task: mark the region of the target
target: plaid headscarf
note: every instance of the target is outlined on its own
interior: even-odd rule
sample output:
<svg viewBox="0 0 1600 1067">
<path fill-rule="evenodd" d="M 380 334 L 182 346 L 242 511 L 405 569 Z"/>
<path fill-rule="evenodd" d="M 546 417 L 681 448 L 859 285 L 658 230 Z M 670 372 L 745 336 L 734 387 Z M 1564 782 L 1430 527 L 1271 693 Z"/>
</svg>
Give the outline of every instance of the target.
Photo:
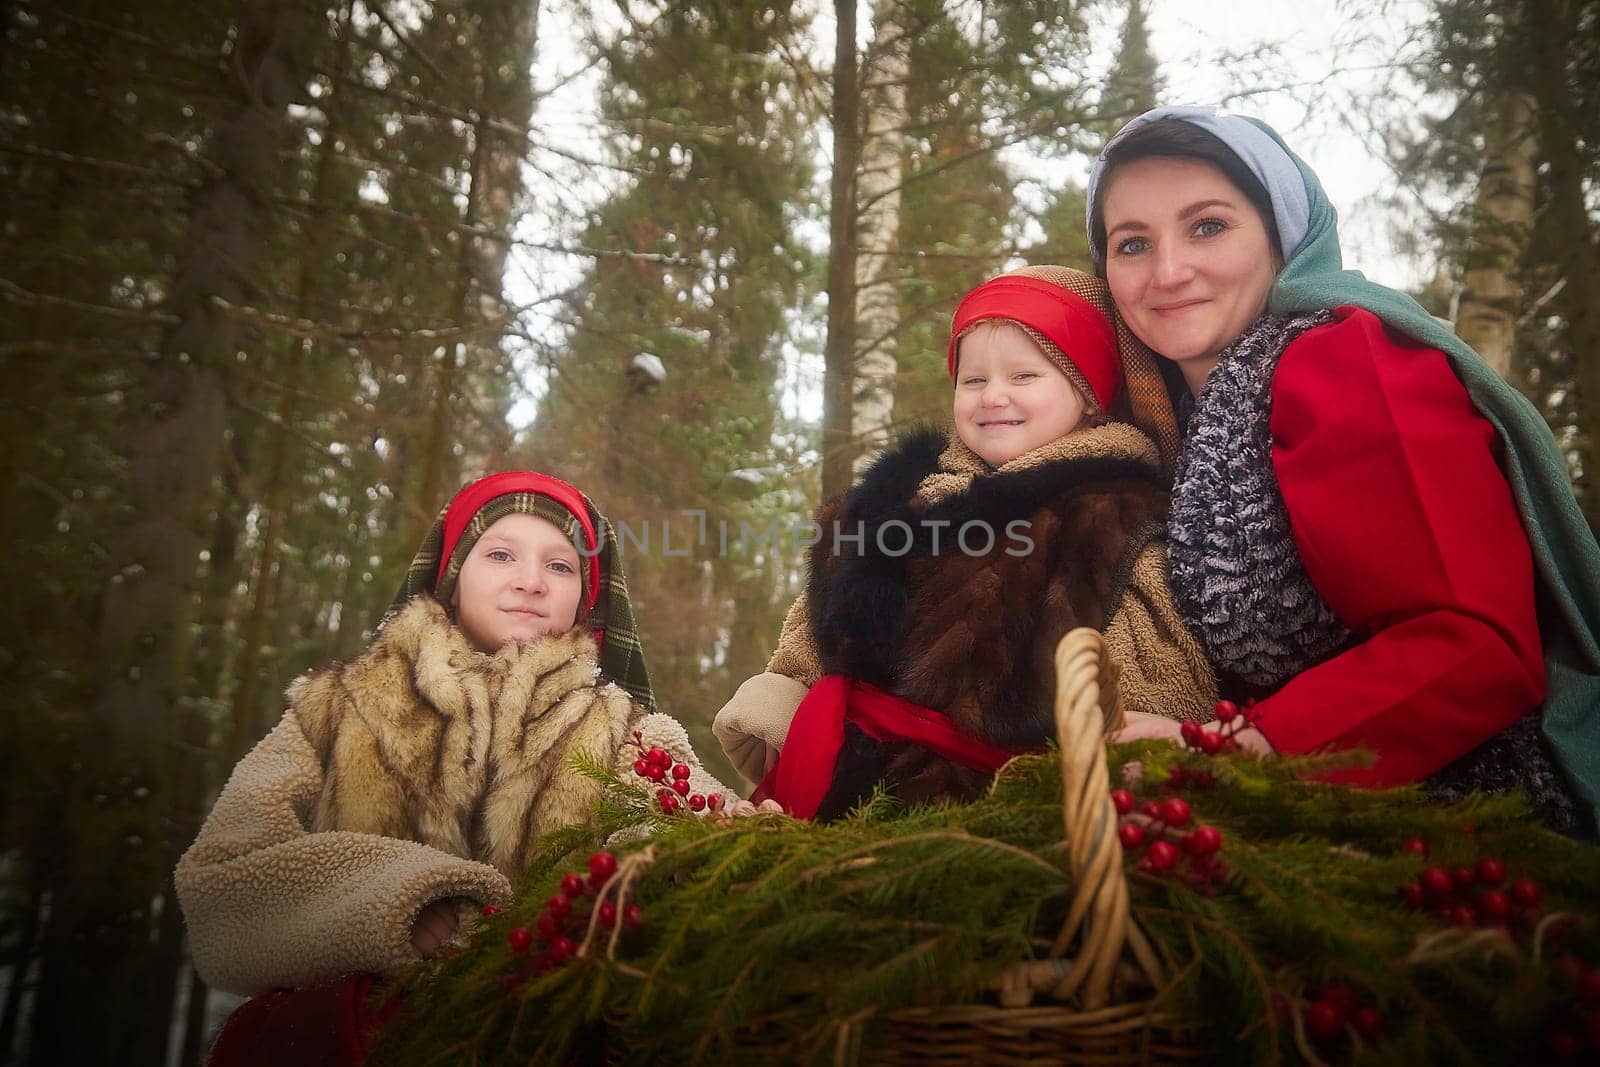
<svg viewBox="0 0 1600 1067">
<path fill-rule="evenodd" d="M 427 593 L 448 608 L 463 564 L 478 539 L 495 522 L 508 514 L 528 514 L 548 521 L 566 533 L 579 553 L 584 575 L 584 601 L 578 620 L 593 632 L 600 652 L 599 665 L 606 678 L 622 687 L 649 711 L 656 708 L 612 524 L 583 493 L 561 480 L 535 472 L 519 471 L 491 475 L 466 485 L 438 515 L 409 566 L 404 581 L 379 624 L 379 629 L 413 597 Z M 447 532 L 456 539 L 446 559 Z"/>
</svg>

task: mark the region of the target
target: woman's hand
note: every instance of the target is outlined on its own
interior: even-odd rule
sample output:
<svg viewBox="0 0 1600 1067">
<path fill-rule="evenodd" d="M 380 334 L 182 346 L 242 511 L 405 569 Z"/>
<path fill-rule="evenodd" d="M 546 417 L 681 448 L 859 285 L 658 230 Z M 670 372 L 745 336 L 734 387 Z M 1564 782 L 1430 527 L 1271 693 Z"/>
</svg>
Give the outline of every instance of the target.
<svg viewBox="0 0 1600 1067">
<path fill-rule="evenodd" d="M 1167 740 L 1181 744 L 1180 722 L 1170 718 L 1134 711 L 1126 711 L 1124 727 L 1109 736 L 1109 740 L 1119 742 L 1142 740 Z"/>
<path fill-rule="evenodd" d="M 419 913 L 413 925 L 410 937 L 411 945 L 421 958 L 427 958 L 453 937 L 459 925 L 457 909 L 453 897 L 430 902 Z"/>
<path fill-rule="evenodd" d="M 1166 740 L 1182 744 L 1182 725 L 1179 721 L 1145 713 L 1129 711 L 1125 713 L 1125 724 L 1122 729 L 1110 735 L 1109 740 L 1119 742 L 1139 740 Z M 1264 735 L 1253 726 L 1244 726 L 1231 735 L 1243 751 L 1259 755 L 1271 755 L 1277 752 Z M 1221 724 L 1213 722 L 1205 724 L 1202 728 L 1209 733 L 1218 733 Z"/>
<path fill-rule="evenodd" d="M 739 800 L 724 808 L 724 816 L 728 818 L 737 817 L 748 817 L 760 814 L 785 814 L 783 807 L 777 801 L 770 799 L 762 800 L 758 806 L 748 800 Z"/>
</svg>

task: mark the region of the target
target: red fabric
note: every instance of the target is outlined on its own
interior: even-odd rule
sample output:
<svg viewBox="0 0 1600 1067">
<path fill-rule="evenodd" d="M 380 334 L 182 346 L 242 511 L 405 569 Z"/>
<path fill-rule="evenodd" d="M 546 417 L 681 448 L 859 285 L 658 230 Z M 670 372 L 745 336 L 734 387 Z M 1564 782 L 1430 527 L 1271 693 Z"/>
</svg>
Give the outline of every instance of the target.
<svg viewBox="0 0 1600 1067">
<path fill-rule="evenodd" d="M 1390 335 L 1377 317 L 1356 307 L 1340 307 L 1335 323 L 1303 333 L 1283 354 L 1272 383 L 1272 459 L 1299 552 L 1312 582 L 1360 643 L 1298 676 L 1260 705 L 1260 728 L 1277 750 L 1294 753 L 1362 745 L 1377 755 L 1374 767 L 1333 776 L 1338 781 L 1382 787 L 1419 781 L 1502 731 L 1544 699 L 1545 677 L 1535 613 L 1532 557 L 1510 490 L 1497 464 L 1496 432 L 1476 410 L 1442 353 Z"/>
<path fill-rule="evenodd" d="M 955 312 L 947 355 L 949 377 L 955 378 L 960 335 L 972 324 L 985 319 L 1010 319 L 1030 327 L 1051 340 L 1076 365 L 1092 389 L 1100 409 L 1107 411 L 1121 389 L 1122 371 L 1111 321 L 1088 301 L 1072 291 L 1042 279 L 1008 274 L 983 283 L 965 296 Z"/>
<path fill-rule="evenodd" d="M 813 819 L 831 784 L 847 721 L 878 741 L 904 741 L 917 744 L 963 766 L 993 774 L 1019 753 L 963 734 L 941 713 L 841 675 L 827 675 L 811 687 L 794 715 L 777 763 L 752 795 L 752 800 L 775 799 L 795 818 Z"/>
<path fill-rule="evenodd" d="M 355 975 L 313 987 L 276 991 L 256 996 L 239 1007 L 226 1019 L 207 1057 L 207 1067 L 281 1067 L 290 1063 L 297 1067 L 356 1067 L 369 1056 L 375 1030 L 399 1008 L 399 998 L 392 998 L 375 1011 L 368 1008 L 375 979 L 373 975 Z"/>
<path fill-rule="evenodd" d="M 601 582 L 598 538 L 581 493 L 570 484 L 554 477 L 531 471 L 508 471 L 486 476 L 462 488 L 452 500 L 446 512 L 439 568 L 436 579 L 442 576 L 450 558 L 471 519 L 490 501 L 500 496 L 521 492 L 536 493 L 551 498 L 566 508 L 580 523 L 588 549 L 588 586 L 585 610 L 592 610 L 599 597 Z"/>
</svg>

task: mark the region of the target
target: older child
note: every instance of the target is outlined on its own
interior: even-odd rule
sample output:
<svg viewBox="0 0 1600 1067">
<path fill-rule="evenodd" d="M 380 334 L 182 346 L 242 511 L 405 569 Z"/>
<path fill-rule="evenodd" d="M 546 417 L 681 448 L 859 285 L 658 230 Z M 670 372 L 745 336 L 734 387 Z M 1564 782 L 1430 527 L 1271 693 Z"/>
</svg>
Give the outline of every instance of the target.
<svg viewBox="0 0 1600 1067">
<path fill-rule="evenodd" d="M 1135 427 L 1108 418 L 1122 391 L 1123 375 L 1107 290 L 1094 276 L 1060 267 L 1036 267 L 997 277 L 967 294 L 956 311 L 947 357 L 954 388 L 952 433 L 925 431 L 905 436 L 880 455 L 855 487 L 820 510 L 806 593 L 791 611 L 767 673 L 748 681 L 716 718 L 717 736 L 741 773 L 764 782 L 759 792 L 800 817 L 835 818 L 884 782 L 906 801 L 972 798 L 1011 755 L 1041 746 L 1052 736 L 1053 648 L 1066 631 L 1082 625 L 1102 630 L 1122 669 L 1122 690 L 1128 708 L 1179 718 L 1208 718 L 1215 699 L 1214 682 L 1200 650 L 1175 613 L 1166 584 L 1164 539 L 1168 484 L 1156 445 Z"/>
<path fill-rule="evenodd" d="M 560 480 L 528 471 L 487 476 L 461 490 L 432 527 L 374 641 L 359 657 L 308 674 L 291 685 L 282 722 L 239 763 L 175 876 L 198 972 L 214 987 L 245 994 L 312 985 L 348 975 L 385 975 L 430 954 L 483 905 L 504 900 L 545 832 L 586 819 L 602 787 L 570 766 L 568 756 L 579 751 L 610 761 L 625 775 L 634 759 L 633 733 L 691 766 L 692 790 L 708 794 L 722 788 L 699 767 L 680 724 L 653 710 L 653 700 L 610 525 L 581 492 Z"/>
</svg>

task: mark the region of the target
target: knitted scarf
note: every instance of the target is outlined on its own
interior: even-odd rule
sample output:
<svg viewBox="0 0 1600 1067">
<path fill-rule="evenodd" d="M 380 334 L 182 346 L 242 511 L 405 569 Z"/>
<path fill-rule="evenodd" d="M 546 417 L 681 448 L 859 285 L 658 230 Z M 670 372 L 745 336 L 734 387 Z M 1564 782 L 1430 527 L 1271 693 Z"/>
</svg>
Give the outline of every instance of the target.
<svg viewBox="0 0 1600 1067">
<path fill-rule="evenodd" d="M 441 561 L 448 505 L 441 510 L 419 547 L 396 594 L 379 623 L 380 628 L 410 600 L 420 594 L 431 595 L 447 606 L 462 566 L 479 536 L 501 517 L 519 512 L 545 519 L 568 533 L 585 566 L 598 548 L 599 596 L 583 624 L 596 633 L 600 651 L 599 665 L 606 678 L 622 687 L 649 711 L 657 710 L 612 525 L 585 495 L 580 494 L 591 528 L 596 531 L 598 545 L 589 547 L 577 517 L 557 500 L 538 492 L 512 492 L 494 497 L 476 511 L 447 560 Z"/>
<path fill-rule="evenodd" d="M 1174 599 L 1182 617 L 1199 639 L 1212 666 L 1253 686 L 1273 687 L 1325 659 L 1352 637 L 1310 581 L 1293 540 L 1288 514 L 1272 467 L 1269 419 L 1271 378 L 1283 351 L 1299 334 L 1333 319 L 1329 312 L 1294 317 L 1263 316 L 1222 353 L 1202 389 L 1176 475 L 1169 524 L 1169 563 Z"/>
<path fill-rule="evenodd" d="M 1502 464 L 1535 560 L 1540 606 L 1540 629 L 1548 683 L 1540 725 L 1567 777 L 1600 825 L 1600 547 L 1576 502 L 1566 462 L 1546 422 L 1531 402 L 1503 379 L 1449 329 L 1406 295 L 1368 280 L 1360 272 L 1343 269 L 1336 214 L 1314 172 L 1263 122 L 1188 108 L 1160 108 L 1134 119 L 1123 131 L 1166 116 L 1190 122 L 1222 138 L 1259 177 L 1268 190 L 1285 244 L 1287 263 L 1267 298 L 1269 313 L 1291 316 L 1350 304 L 1370 311 L 1391 327 L 1445 353 L 1479 412 L 1496 428 L 1502 452 Z M 1103 155 L 1091 178 L 1091 190 L 1102 175 Z"/>
</svg>

